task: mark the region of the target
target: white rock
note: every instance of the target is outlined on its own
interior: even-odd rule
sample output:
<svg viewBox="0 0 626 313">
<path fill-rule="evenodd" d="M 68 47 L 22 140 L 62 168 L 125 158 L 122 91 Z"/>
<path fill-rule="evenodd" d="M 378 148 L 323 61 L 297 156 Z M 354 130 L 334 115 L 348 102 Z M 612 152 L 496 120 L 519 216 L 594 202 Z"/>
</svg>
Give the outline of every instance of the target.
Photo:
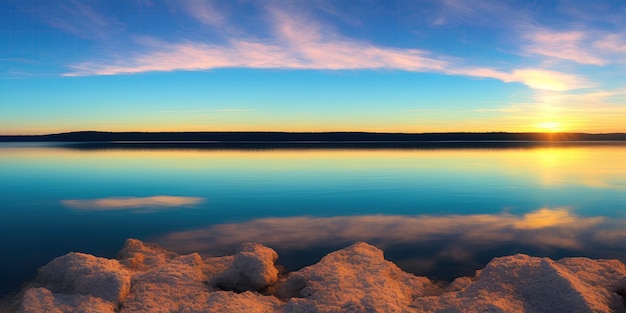
<svg viewBox="0 0 626 313">
<path fill-rule="evenodd" d="M 349 247 L 329 254 L 318 263 L 291 274 L 279 292 L 282 296 L 297 295 L 304 298 L 291 298 L 286 307 L 286 312 L 406 312 L 414 297 L 425 295 L 440 294 L 441 290 L 424 277 L 418 277 L 402 271 L 394 264 L 384 259 L 383 252 L 375 247 L 365 243 L 357 243 Z"/>
<path fill-rule="evenodd" d="M 130 289 L 130 273 L 117 260 L 113 260 L 97 257 L 87 254 L 72 252 L 55 259 L 39 269 L 38 273 L 37 280 L 43 286 L 54 293 L 90 295 L 108 301 L 117 303 L 122 301 L 128 293 Z"/>
<path fill-rule="evenodd" d="M 18 313 L 43 313 L 41 312 L 51 313 L 111 313 L 115 312 L 116 305 L 98 298 L 86 295 L 75 294 L 71 295 L 58 294 L 54 294 L 45 288 L 31 288 L 25 294 L 21 306 Z"/>
<path fill-rule="evenodd" d="M 207 278 L 202 271 L 203 262 L 198 253 L 180 256 L 165 264 L 137 274 L 133 277 L 131 293 L 124 302 L 122 312 L 126 313 L 143 312 L 163 313 L 168 312 L 201 312 L 209 295 L 209 289 L 206 283 Z"/>
<path fill-rule="evenodd" d="M 260 291 L 277 281 L 279 272 L 274 263 L 278 258 L 277 253 L 270 248 L 254 243 L 244 243 L 239 248 L 230 267 L 223 272 L 216 275 L 212 280 L 212 285 L 224 290 L 230 290 L 238 292 L 249 291 Z"/>
<path fill-rule="evenodd" d="M 564 266 L 578 277 L 578 278 L 587 283 L 594 286 L 602 286 L 614 290 L 622 289 L 626 288 L 626 266 L 618 260 L 591 260 L 593 259 L 578 257 L 580 258 L 565 258 L 557 261 L 558 264 Z"/>
<path fill-rule="evenodd" d="M 603 286 L 590 284 L 565 266 L 546 258 L 530 257 L 526 255 L 519 254 L 512 256 L 495 258 L 482 270 L 473 283 L 461 291 L 447 293 L 439 297 L 424 297 L 416 299 L 412 306 L 422 311 L 453 312 L 626 312 L 620 297 Z M 597 273 L 603 270 L 606 264 L 585 261 L 586 269 L 579 268 L 580 274 L 593 272 Z M 563 263 L 580 265 L 579 261 L 570 260 Z M 626 270 L 620 274 L 623 279 Z M 619 281 L 615 276 L 612 281 Z"/>
<path fill-rule="evenodd" d="M 129 239 L 119 255 L 121 262 L 79 253 L 71 253 L 56 259 L 40 269 L 36 283 L 45 288 L 31 288 L 24 293 L 19 312 L 86 313 L 106 312 L 135 313 L 143 312 L 170 313 L 246 312 L 250 313 L 291 312 L 547 312 L 626 312 L 622 299 L 615 291 L 626 291 L 626 266 L 618 260 L 593 260 L 585 258 L 568 258 L 557 261 L 518 254 L 494 259 L 474 277 L 461 277 L 442 289 L 424 277 L 418 277 L 402 271 L 394 264 L 384 259 L 382 251 L 365 243 L 357 243 L 347 248 L 328 254 L 318 263 L 290 274 L 284 283 L 278 282 L 278 271 L 274 265 L 278 256 L 274 250 L 257 244 L 243 244 L 234 256 L 202 259 L 197 253 L 180 256 L 156 246 Z M 213 286 L 234 290 L 241 293 L 219 290 Z M 268 295 L 278 288 L 278 297 Z M 247 290 L 264 290 L 265 295 Z"/>
</svg>

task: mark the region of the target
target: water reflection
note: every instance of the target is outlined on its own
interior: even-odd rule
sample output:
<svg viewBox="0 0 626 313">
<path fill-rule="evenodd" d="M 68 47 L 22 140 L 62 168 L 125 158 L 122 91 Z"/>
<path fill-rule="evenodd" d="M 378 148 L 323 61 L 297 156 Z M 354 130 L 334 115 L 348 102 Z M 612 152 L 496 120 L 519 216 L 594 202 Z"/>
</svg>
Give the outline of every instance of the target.
<svg viewBox="0 0 626 313">
<path fill-rule="evenodd" d="M 358 241 L 366 241 L 384 250 L 388 259 L 394 261 L 404 269 L 418 274 L 446 280 L 463 275 L 472 275 L 473 271 L 484 266 L 491 258 L 508 254 L 521 253 L 559 258 L 567 256 L 614 257 L 626 260 L 626 252 L 616 250 L 621 248 L 621 241 L 626 235 L 626 220 L 608 220 L 602 217 L 580 217 L 565 208 L 542 208 L 520 216 L 505 213 L 490 214 L 434 216 L 430 215 L 410 216 L 388 215 L 320 217 L 298 217 L 258 219 L 244 223 L 213 225 L 204 228 L 174 233 L 152 239 L 167 248 L 184 253 L 195 251 L 211 255 L 222 255 L 230 253 L 242 242 L 250 241 L 259 242 L 276 249 L 281 257 L 279 261 L 292 270 L 316 262 L 326 253 Z"/>
<path fill-rule="evenodd" d="M 283 263 L 292 269 L 315 262 L 326 253 L 360 240 L 367 241 L 385 249 L 386 255 L 407 270 L 442 278 L 470 274 L 494 256 L 518 252 L 555 257 L 574 255 L 624 259 L 626 204 L 626 144 L 607 144 L 546 146 L 528 143 L 513 145 L 490 143 L 478 149 L 449 144 L 404 148 L 386 147 L 349 149 L 339 146 L 322 149 L 316 144 L 301 150 L 300 144 L 271 150 L 246 150 L 239 147 L 204 147 L 172 145 L 132 146 L 87 150 L 46 145 L 6 145 L 0 143 L 0 227 L 6 236 L 0 236 L 0 251 L 12 251 L 12 257 L 0 258 L 0 294 L 14 288 L 52 258 L 71 251 L 80 251 L 113 258 L 127 237 L 159 241 L 180 252 L 199 250 L 213 254 L 230 254 L 241 241 L 261 241 L 277 249 Z"/>
<path fill-rule="evenodd" d="M 539 184 L 548 187 L 570 185 L 581 185 L 594 188 L 608 188 L 626 190 L 626 167 L 618 166 L 626 155 L 626 149 L 621 149 L 610 147 L 596 147 L 592 149 L 588 147 L 548 148 L 535 149 L 525 155 L 510 155 L 507 159 L 510 168 L 525 169 L 532 169 L 539 180 Z"/>
<path fill-rule="evenodd" d="M 39 170 L 54 170 L 57 175 L 60 171 L 102 174 L 120 173 L 120 175 L 139 172 L 146 176 L 144 169 L 156 173 L 166 171 L 176 176 L 185 171 L 213 171 L 228 172 L 235 175 L 245 172 L 294 171 L 327 171 L 345 172 L 400 169 L 404 171 L 439 170 L 443 173 L 470 174 L 477 178 L 488 177 L 491 173 L 508 178 L 530 179 L 537 185 L 548 187 L 579 185 L 595 188 L 626 190 L 626 166 L 619 166 L 626 157 L 626 145 L 568 146 L 537 146 L 508 148 L 501 145 L 485 149 L 431 149 L 427 148 L 387 149 L 316 149 L 300 150 L 296 149 L 266 150 L 203 150 L 199 149 L 177 150 L 146 149 L 140 150 L 117 149 L 109 150 L 75 150 L 56 147 L 4 147 L 0 144 L 0 168 L 8 174 L 22 174 Z"/>
<path fill-rule="evenodd" d="M 66 206 L 71 208 L 83 210 L 152 210 L 164 208 L 183 207 L 190 207 L 204 201 L 204 199 L 200 197 L 170 196 L 166 195 L 158 195 L 160 196 L 140 197 L 111 197 L 95 199 L 80 199 L 62 200 L 61 203 Z"/>
</svg>

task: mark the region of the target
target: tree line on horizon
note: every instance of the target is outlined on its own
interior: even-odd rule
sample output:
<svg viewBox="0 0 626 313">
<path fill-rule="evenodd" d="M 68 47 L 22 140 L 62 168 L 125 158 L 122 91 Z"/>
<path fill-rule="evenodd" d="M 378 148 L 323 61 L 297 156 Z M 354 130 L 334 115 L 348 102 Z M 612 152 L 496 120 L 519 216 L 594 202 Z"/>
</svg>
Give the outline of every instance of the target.
<svg viewBox="0 0 626 313">
<path fill-rule="evenodd" d="M 9 142 L 98 142 L 129 141 L 229 141 L 252 141 L 287 142 L 302 141 L 306 142 L 319 141 L 335 142 L 340 141 L 346 142 L 355 141 L 401 141 L 409 142 L 432 141 L 626 141 L 626 133 L 593 134 L 589 133 L 538 133 L 479 132 L 417 133 L 385 133 L 363 132 L 111 132 L 84 131 L 42 135 L 0 135 L 0 141 Z"/>
</svg>

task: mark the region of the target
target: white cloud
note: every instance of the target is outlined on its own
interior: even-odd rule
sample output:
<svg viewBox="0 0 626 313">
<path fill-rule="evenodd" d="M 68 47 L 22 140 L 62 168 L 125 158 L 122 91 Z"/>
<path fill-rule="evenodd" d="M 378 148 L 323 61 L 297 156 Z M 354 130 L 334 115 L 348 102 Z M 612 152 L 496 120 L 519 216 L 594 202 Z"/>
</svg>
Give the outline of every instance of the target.
<svg viewBox="0 0 626 313">
<path fill-rule="evenodd" d="M 76 209 L 87 210 L 122 210 L 147 208 L 149 209 L 188 206 L 194 205 L 203 202 L 205 199 L 198 197 L 190 197 L 176 196 L 158 195 L 160 196 L 142 197 L 114 197 L 83 200 L 63 200 L 61 201 L 63 205 Z"/>
<path fill-rule="evenodd" d="M 521 69 L 513 71 L 513 80 L 521 82 L 534 89 L 553 91 L 564 91 L 576 89 L 594 87 L 594 85 L 578 75 L 568 74 L 555 71 L 540 69 Z"/>
</svg>

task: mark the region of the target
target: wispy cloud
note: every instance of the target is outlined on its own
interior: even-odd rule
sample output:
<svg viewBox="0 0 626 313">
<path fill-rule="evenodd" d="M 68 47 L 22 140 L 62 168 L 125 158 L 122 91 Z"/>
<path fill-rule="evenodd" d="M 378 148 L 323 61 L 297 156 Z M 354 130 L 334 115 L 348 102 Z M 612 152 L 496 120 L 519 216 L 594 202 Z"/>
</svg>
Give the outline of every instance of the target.
<svg viewBox="0 0 626 313">
<path fill-rule="evenodd" d="M 558 32 L 545 29 L 540 29 L 526 33 L 525 37 L 529 40 L 529 44 L 525 48 L 525 52 L 536 54 L 552 58 L 571 61 L 582 64 L 604 65 L 608 62 L 602 58 L 589 48 L 589 42 L 593 37 L 592 35 L 582 31 L 564 31 Z"/>
<path fill-rule="evenodd" d="M 553 91 L 564 91 L 576 89 L 594 87 L 595 85 L 584 78 L 578 75 L 562 73 L 557 71 L 538 69 L 521 69 L 513 71 L 514 81 L 519 81 L 534 89 Z"/>
<path fill-rule="evenodd" d="M 204 198 L 198 197 L 170 196 L 165 195 L 158 195 L 160 196 L 142 197 L 116 197 L 82 200 L 61 200 L 62 204 L 75 209 L 100 211 L 101 210 L 126 210 L 143 209 L 166 208 L 191 206 L 203 202 Z"/>
<path fill-rule="evenodd" d="M 49 25 L 65 32 L 73 34 L 86 39 L 102 39 L 120 31 L 123 29 L 123 24 L 114 16 L 104 14 L 83 1 L 70 0 L 68 1 L 63 1 L 47 3 L 43 2 L 32 11 L 36 16 Z"/>
<path fill-rule="evenodd" d="M 607 34 L 598 40 L 594 42 L 594 47 L 610 53 L 618 53 L 622 54 L 620 59 L 622 62 L 624 61 L 623 54 L 626 53 L 626 36 L 622 34 Z"/>
<path fill-rule="evenodd" d="M 272 19 L 273 37 L 261 39 L 239 38 L 230 38 L 226 44 L 208 44 L 195 41 L 184 41 L 175 43 L 162 41 L 152 38 L 143 38 L 140 42 L 145 48 L 145 52 L 134 55 L 129 58 L 86 62 L 71 65 L 72 71 L 65 76 L 130 74 L 154 71 L 194 71 L 236 67 L 243 68 L 276 69 L 353 70 L 385 69 L 418 72 L 428 72 L 496 79 L 506 82 L 520 82 L 534 89 L 557 90 L 569 90 L 591 86 L 586 80 L 575 75 L 539 69 L 520 69 L 508 71 L 490 68 L 464 65 L 462 61 L 445 56 L 437 56 L 426 50 L 397 48 L 376 46 L 368 42 L 349 39 L 338 34 L 328 27 L 309 18 L 274 7 L 269 7 L 268 12 Z"/>
<path fill-rule="evenodd" d="M 182 0 L 180 3 L 185 11 L 190 15 L 195 18 L 202 23 L 206 25 L 214 26 L 218 26 L 223 25 L 225 21 L 225 17 L 221 13 L 214 5 L 213 1 L 209 0 Z"/>
<path fill-rule="evenodd" d="M 472 77 L 497 79 L 507 83 L 514 82 L 522 83 L 533 89 L 555 91 L 566 91 L 576 89 L 594 87 L 595 85 L 579 75 L 564 73 L 557 71 L 535 68 L 530 68 L 516 69 L 511 72 L 507 72 L 503 71 L 486 68 L 465 68 L 461 66 L 453 66 L 451 65 L 444 68 L 442 72 L 447 74 L 468 76 Z"/>
<path fill-rule="evenodd" d="M 526 19 L 526 12 L 515 11 L 504 2 L 500 1 L 484 0 L 467 1 L 459 0 L 443 0 L 436 3 L 439 9 L 432 20 L 433 25 L 440 26 L 450 24 L 460 24 L 499 25 L 501 26 Z"/>
<path fill-rule="evenodd" d="M 548 63 L 552 61 L 570 61 L 579 64 L 587 65 L 604 66 L 611 64 L 621 64 L 625 63 L 623 56 L 626 51 L 626 36 L 623 35 L 623 31 L 592 28 L 582 30 L 552 29 L 535 26 L 530 27 L 524 27 L 519 30 L 527 42 L 522 45 L 522 52 L 531 55 L 536 55 L 544 58 Z"/>
<path fill-rule="evenodd" d="M 598 233 L 605 230 L 622 229 L 626 221 L 620 219 L 617 225 L 609 225 L 609 221 L 602 217 L 581 217 L 564 208 L 543 208 L 523 215 L 501 214 L 451 215 L 437 216 L 428 215 L 414 216 L 386 215 L 323 217 L 299 217 L 259 219 L 244 223 L 215 225 L 200 229 L 171 233 L 155 240 L 160 244 L 181 253 L 196 252 L 219 255 L 233 251 L 240 242 L 255 241 L 272 247 L 281 253 L 286 251 L 319 250 L 335 245 L 346 245 L 358 241 L 370 242 L 390 253 L 397 246 L 405 252 L 400 256 L 411 260 L 398 260 L 399 264 L 406 264 L 416 257 L 424 261 L 436 259 L 447 264 L 452 261 L 470 262 L 490 254 L 501 255 L 503 249 L 510 252 L 510 246 L 521 247 L 528 253 L 539 251 L 567 250 L 588 254 L 593 253 L 594 249 L 603 249 L 620 244 L 622 238 L 617 239 L 618 235 L 612 235 L 613 240 L 597 239 Z M 411 247 L 412 251 L 407 252 L 405 247 Z M 624 236 L 623 230 L 618 234 Z M 428 252 L 423 255 L 420 250 Z"/>
<path fill-rule="evenodd" d="M 311 27 L 298 27 L 295 20 L 286 16 L 280 16 L 277 26 L 279 37 L 268 40 L 231 39 L 227 45 L 212 45 L 189 41 L 174 43 L 162 42 L 158 48 L 136 56 L 128 61 L 98 62 L 86 62 L 70 66 L 74 71 L 66 75 L 106 75 L 136 73 L 152 71 L 202 70 L 231 67 L 290 69 L 314 69 L 337 70 L 366 69 L 399 69 L 413 71 L 433 71 L 442 70 L 449 64 L 445 61 L 429 56 L 428 52 L 415 49 L 398 49 L 377 47 L 364 42 L 353 41 L 340 38 L 328 39 Z"/>
<path fill-rule="evenodd" d="M 602 105 L 607 105 L 611 103 L 618 104 L 626 100 L 626 88 L 619 89 L 606 89 L 599 91 L 593 91 L 581 93 L 552 92 L 550 91 L 537 91 L 534 95 L 534 99 L 541 103 L 550 103 L 554 105 L 564 105 L 572 109 L 583 107 L 597 108 L 601 108 Z"/>
</svg>

